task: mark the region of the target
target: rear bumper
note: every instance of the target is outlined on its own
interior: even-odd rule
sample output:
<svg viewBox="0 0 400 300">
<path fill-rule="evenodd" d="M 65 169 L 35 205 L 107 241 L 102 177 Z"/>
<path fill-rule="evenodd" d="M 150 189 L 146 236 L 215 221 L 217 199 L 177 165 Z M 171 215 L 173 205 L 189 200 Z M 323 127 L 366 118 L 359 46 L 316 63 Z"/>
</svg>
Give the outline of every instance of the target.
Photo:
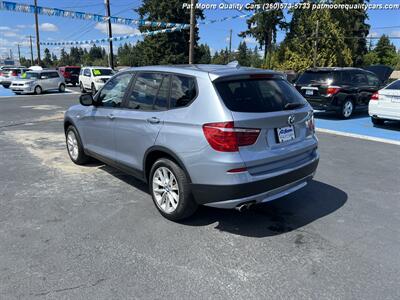
<svg viewBox="0 0 400 300">
<path fill-rule="evenodd" d="M 306 98 L 308 97 L 304 98 L 309 102 L 313 109 L 317 110 L 334 111 L 335 111 L 341 108 L 340 107 L 336 105 L 333 104 L 333 98 L 329 97 L 325 98 L 322 97 L 318 98 Z"/>
<path fill-rule="evenodd" d="M 294 191 L 306 185 L 308 180 L 310 180 L 314 175 L 320 159 L 316 158 L 309 163 L 289 172 L 273 177 L 258 181 L 234 185 L 214 185 L 192 184 L 192 190 L 195 200 L 198 204 L 202 204 L 210 206 L 225 208 L 233 208 L 242 203 L 252 201 L 259 203 L 278 198 Z"/>
</svg>

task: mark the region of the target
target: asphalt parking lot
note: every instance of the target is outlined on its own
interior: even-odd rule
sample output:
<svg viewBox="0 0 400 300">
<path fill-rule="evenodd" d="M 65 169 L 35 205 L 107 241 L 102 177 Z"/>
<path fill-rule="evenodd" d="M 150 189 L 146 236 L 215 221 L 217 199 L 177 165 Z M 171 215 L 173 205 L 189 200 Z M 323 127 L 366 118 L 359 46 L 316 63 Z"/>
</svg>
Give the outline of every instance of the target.
<svg viewBox="0 0 400 300">
<path fill-rule="evenodd" d="M 242 213 L 232 210 L 222 210 L 203 207 L 191 219 L 181 223 L 173 223 L 161 217 L 154 206 L 145 186 L 133 178 L 101 163 L 78 168 L 69 159 L 65 148 L 62 119 L 64 111 L 71 105 L 77 103 L 78 94 L 72 92 L 64 94 L 50 94 L 34 96 L 0 97 L 0 299 L 118 299 L 133 298 L 156 299 L 166 298 L 183 299 L 203 298 L 225 299 L 399 299 L 400 255 L 400 146 L 391 144 L 319 132 L 321 160 L 315 180 L 305 188 L 293 194 Z M 395 141 L 398 130 L 395 124 L 390 137 Z"/>
</svg>

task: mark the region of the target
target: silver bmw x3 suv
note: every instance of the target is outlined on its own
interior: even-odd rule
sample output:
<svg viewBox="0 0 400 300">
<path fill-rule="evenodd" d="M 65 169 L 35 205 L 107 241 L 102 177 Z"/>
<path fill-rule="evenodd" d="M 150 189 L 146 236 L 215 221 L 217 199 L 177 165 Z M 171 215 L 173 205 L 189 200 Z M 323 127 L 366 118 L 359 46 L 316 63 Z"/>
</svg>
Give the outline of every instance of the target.
<svg viewBox="0 0 400 300">
<path fill-rule="evenodd" d="M 129 173 L 148 183 L 151 194 L 156 207 L 164 217 L 173 220 L 183 219 L 193 214 L 199 204 L 221 208 L 239 208 L 276 199 L 304 187 L 315 173 L 319 161 L 312 109 L 305 99 L 277 72 L 226 65 L 178 65 L 174 66 L 153 66 L 127 69 L 113 76 L 95 96 L 84 94 L 80 97 L 80 105 L 73 106 L 66 112 L 64 124 L 68 154 L 75 164 L 84 164 L 92 157 Z"/>
</svg>

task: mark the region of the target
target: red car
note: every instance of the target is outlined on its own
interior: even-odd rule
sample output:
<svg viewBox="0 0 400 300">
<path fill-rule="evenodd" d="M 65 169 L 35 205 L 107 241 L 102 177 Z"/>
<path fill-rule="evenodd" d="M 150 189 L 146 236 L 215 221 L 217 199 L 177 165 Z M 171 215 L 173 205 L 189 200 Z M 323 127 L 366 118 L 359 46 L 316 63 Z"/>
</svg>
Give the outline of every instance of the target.
<svg viewBox="0 0 400 300">
<path fill-rule="evenodd" d="M 74 87 L 78 82 L 78 80 L 81 67 L 77 66 L 62 66 L 64 67 L 59 67 L 59 71 L 64 78 L 66 83 L 68 84 L 69 83 L 73 85 Z"/>
</svg>

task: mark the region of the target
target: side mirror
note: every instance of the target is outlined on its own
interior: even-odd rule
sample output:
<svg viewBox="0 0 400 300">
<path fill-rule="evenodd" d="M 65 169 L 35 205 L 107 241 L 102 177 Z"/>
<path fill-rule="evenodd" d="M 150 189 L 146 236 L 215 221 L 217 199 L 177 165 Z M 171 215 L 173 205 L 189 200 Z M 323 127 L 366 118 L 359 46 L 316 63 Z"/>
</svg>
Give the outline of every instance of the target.
<svg viewBox="0 0 400 300">
<path fill-rule="evenodd" d="M 94 104 L 94 102 L 92 94 L 88 94 L 90 93 L 86 94 L 82 94 L 79 99 L 81 105 L 86 106 L 90 106 Z"/>
</svg>

